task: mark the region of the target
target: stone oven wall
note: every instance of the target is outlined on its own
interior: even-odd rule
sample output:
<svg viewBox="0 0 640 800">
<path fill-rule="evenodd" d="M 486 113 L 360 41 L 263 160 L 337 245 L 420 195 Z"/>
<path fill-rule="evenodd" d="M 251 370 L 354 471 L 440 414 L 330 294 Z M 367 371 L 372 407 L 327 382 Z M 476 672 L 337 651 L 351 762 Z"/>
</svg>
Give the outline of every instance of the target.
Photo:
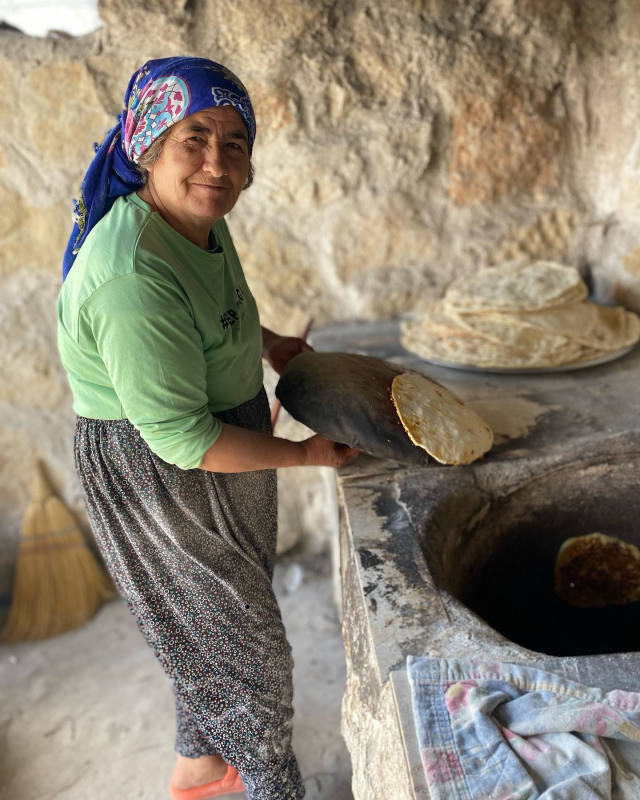
<svg viewBox="0 0 640 800">
<path fill-rule="evenodd" d="M 60 259 L 71 224 L 71 201 L 97 142 L 112 123 L 131 72 L 145 59 L 187 52 L 220 60 L 238 73 L 250 90 L 257 112 L 256 180 L 228 219 L 265 324 L 279 331 L 298 334 L 312 315 L 316 325 L 345 318 L 386 317 L 420 311 L 452 278 L 521 254 L 561 260 L 583 268 L 598 297 L 640 309 L 640 5 L 634 0 L 218 0 L 101 0 L 103 28 L 88 37 L 35 39 L 0 30 L 3 89 L 0 118 L 0 531 L 5 559 L 0 587 L 9 570 L 34 458 L 44 457 L 65 497 L 79 510 L 81 503 L 72 463 L 73 413 L 55 342 L 55 302 L 60 283 Z M 295 472 L 297 483 L 318 480 L 316 473 Z M 317 530 L 327 526 L 319 503 Z"/>
</svg>

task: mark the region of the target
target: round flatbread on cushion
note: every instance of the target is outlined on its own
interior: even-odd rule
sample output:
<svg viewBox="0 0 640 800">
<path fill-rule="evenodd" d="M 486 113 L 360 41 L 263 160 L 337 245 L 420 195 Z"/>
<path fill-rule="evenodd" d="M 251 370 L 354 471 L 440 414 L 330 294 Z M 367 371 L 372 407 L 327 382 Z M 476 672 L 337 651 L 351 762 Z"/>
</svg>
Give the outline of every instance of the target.
<svg viewBox="0 0 640 800">
<path fill-rule="evenodd" d="M 450 392 L 417 373 L 405 373 L 394 377 L 392 385 L 392 398 L 400 418 L 411 440 L 441 463 L 456 465 L 469 464 L 482 456 L 492 447 L 493 433 L 484 420 Z"/>
<path fill-rule="evenodd" d="M 587 295 L 587 288 L 576 268 L 551 262 L 538 261 L 531 263 L 517 261 L 482 269 L 474 274 L 457 279 L 445 291 L 444 306 L 463 312 L 525 312 L 565 305 L 585 299 Z"/>
<path fill-rule="evenodd" d="M 415 446 L 401 423 L 391 398 L 391 387 L 393 379 L 407 370 L 399 366 L 374 358 L 355 354 L 303 352 L 289 362 L 283 372 L 276 388 L 276 396 L 285 408 L 294 418 L 328 439 L 351 446 L 371 455 L 407 464 L 426 465 L 429 461 L 428 453 Z"/>
</svg>

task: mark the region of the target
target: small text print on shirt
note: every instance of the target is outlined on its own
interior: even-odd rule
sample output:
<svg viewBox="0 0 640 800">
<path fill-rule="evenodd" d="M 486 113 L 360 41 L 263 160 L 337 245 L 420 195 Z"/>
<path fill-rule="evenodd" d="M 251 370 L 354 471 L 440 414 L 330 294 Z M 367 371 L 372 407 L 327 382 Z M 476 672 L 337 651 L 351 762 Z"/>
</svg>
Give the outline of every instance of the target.
<svg viewBox="0 0 640 800">
<path fill-rule="evenodd" d="M 235 309 L 230 309 L 221 315 L 220 320 L 223 330 L 225 330 L 236 323 L 240 319 L 244 318 L 244 312 L 239 317 L 238 310 L 244 301 L 244 296 L 242 290 L 238 287 L 236 287 L 236 295 L 238 299 L 235 304 Z"/>
</svg>

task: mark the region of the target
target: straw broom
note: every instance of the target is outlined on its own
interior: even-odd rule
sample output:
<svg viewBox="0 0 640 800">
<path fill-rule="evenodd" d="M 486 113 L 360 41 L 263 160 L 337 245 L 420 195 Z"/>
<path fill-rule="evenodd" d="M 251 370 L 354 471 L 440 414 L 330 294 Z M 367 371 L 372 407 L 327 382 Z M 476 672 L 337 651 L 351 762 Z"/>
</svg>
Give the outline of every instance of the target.
<svg viewBox="0 0 640 800">
<path fill-rule="evenodd" d="M 109 578 L 92 553 L 73 515 L 64 503 L 53 492 L 45 476 L 42 464 L 37 461 L 33 496 L 23 518 L 11 607 L 7 622 L 0 635 L 0 640 L 7 643 L 30 641 L 51 637 L 79 627 L 95 614 L 104 601 L 115 594 Z"/>
</svg>

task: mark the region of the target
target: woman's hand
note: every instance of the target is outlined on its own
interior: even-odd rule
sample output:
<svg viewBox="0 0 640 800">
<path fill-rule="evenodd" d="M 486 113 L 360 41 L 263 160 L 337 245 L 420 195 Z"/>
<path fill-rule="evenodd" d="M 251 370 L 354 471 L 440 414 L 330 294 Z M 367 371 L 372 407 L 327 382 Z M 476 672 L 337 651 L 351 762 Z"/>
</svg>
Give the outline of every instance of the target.
<svg viewBox="0 0 640 800">
<path fill-rule="evenodd" d="M 346 461 L 356 455 L 358 451 L 344 445 L 329 441 L 317 435 L 300 443 L 223 423 L 221 432 L 217 440 L 204 455 L 200 468 L 211 472 L 234 473 L 273 468 L 280 468 L 296 466 L 322 466 L 339 467 Z"/>
<path fill-rule="evenodd" d="M 290 337 L 280 336 L 267 329 L 263 328 L 263 348 L 262 355 L 276 372 L 280 376 L 290 360 L 300 353 L 306 351 L 313 351 L 313 348 L 302 339 L 298 337 Z"/>
<path fill-rule="evenodd" d="M 346 462 L 359 454 L 359 451 L 346 445 L 337 443 L 329 440 L 319 435 L 316 435 L 300 443 L 304 446 L 305 454 L 305 459 L 304 466 L 327 466 L 336 468 L 341 466 Z"/>
</svg>

